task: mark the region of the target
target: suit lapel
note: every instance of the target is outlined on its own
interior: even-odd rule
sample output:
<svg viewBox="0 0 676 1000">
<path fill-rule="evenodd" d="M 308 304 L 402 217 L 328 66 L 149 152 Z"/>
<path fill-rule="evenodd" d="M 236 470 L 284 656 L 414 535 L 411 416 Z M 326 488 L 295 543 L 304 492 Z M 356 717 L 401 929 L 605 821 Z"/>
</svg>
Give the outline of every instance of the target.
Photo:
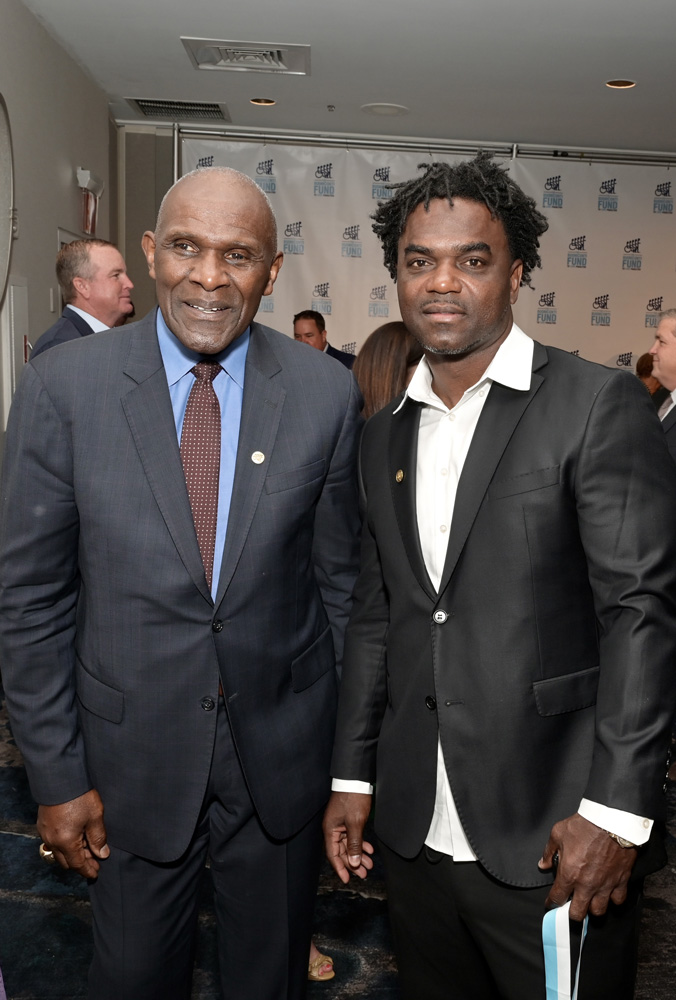
<svg viewBox="0 0 676 1000">
<path fill-rule="evenodd" d="M 407 399 L 402 408 L 391 417 L 388 455 L 388 477 L 396 516 L 403 543 L 413 572 L 422 588 L 433 601 L 437 597 L 426 569 L 421 548 L 417 524 L 416 501 L 416 479 L 418 432 L 422 405 Z"/>
<path fill-rule="evenodd" d="M 71 308 L 67 306 L 65 306 L 62 316 L 74 325 L 82 337 L 92 334 L 94 331 L 87 321 Z"/>
<path fill-rule="evenodd" d="M 512 389 L 494 382 L 480 416 L 459 481 L 456 497 L 447 553 L 439 591 L 440 596 L 448 585 L 488 487 L 505 450 L 522 416 L 544 380 L 537 370 L 547 362 L 546 350 L 536 342 L 534 351 L 533 370 L 530 389 L 526 391 Z"/>
<path fill-rule="evenodd" d="M 155 328 L 155 310 L 140 322 L 133 331 L 130 352 L 123 372 L 137 384 L 122 399 L 122 405 L 142 464 L 149 484 L 182 561 L 201 593 L 210 601 L 211 597 L 207 586 L 186 487 L 169 392 Z"/>
<path fill-rule="evenodd" d="M 242 410 L 235 475 L 223 557 L 215 605 L 220 604 L 230 583 L 243 549 L 255 513 L 267 473 L 278 429 L 286 393 L 282 385 L 275 383 L 274 376 L 281 371 L 281 367 L 261 327 L 254 323 L 251 327 L 251 336 L 246 365 Z M 264 460 L 259 463 L 252 461 L 253 453 L 262 453 Z"/>
<path fill-rule="evenodd" d="M 662 421 L 662 426 L 665 433 L 667 433 L 676 423 L 676 403 L 668 412 L 664 419 Z"/>
</svg>

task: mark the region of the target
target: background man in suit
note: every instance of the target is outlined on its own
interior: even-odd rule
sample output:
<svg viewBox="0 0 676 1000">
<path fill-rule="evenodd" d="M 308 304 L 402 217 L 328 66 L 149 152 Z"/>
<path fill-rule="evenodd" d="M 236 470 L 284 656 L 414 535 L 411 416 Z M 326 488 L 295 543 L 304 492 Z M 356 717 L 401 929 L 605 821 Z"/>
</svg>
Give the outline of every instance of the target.
<svg viewBox="0 0 676 1000">
<path fill-rule="evenodd" d="M 130 295 L 133 284 L 127 273 L 124 260 L 115 246 L 107 241 L 98 239 L 80 239 L 66 245 L 57 253 L 56 276 L 66 305 L 59 320 L 40 337 L 32 351 L 31 358 L 56 345 L 116 326 L 133 313 L 134 308 Z"/>
<path fill-rule="evenodd" d="M 660 864 L 660 843 L 644 844 L 664 809 L 662 787 L 673 706 L 676 639 L 676 476 L 648 396 L 635 379 L 535 343 L 513 324 L 511 306 L 539 260 L 538 241 L 547 221 L 504 171 L 482 153 L 468 164 L 432 164 L 421 179 L 407 182 L 374 215 L 391 275 L 396 278 L 402 318 L 426 352 L 403 398 L 371 418 L 364 432 L 360 464 L 365 509 L 361 571 L 348 632 L 332 772 L 336 781 L 324 823 L 328 853 L 341 879 L 368 874 L 371 847 L 361 841 L 373 783 L 376 787 L 376 828 L 383 850 L 398 962 L 405 1000 L 535 998 L 545 996 L 541 928 L 545 907 L 571 902 L 573 920 L 592 914 L 583 953 L 580 998 L 631 997 L 639 880 L 628 889 L 630 874 Z"/>
<path fill-rule="evenodd" d="M 185 1000 L 189 997 L 199 881 L 210 852 L 224 993 L 235 1000 L 286 1000 L 303 997 L 321 844 L 320 812 L 326 801 L 342 637 L 356 570 L 357 502 L 354 465 L 360 401 L 354 380 L 340 365 L 253 321 L 261 296 L 270 294 L 282 262 L 271 205 L 253 182 L 236 171 L 214 168 L 184 176 L 163 199 L 155 232 L 142 237 L 151 275 L 156 279 L 159 310 L 138 323 L 50 351 L 26 367 L 9 423 L 2 494 L 5 499 L 0 544 L 0 653 L 8 707 L 39 809 L 38 830 L 60 863 L 90 878 L 96 955 L 90 973 L 90 996 L 96 1000 Z M 200 501 L 212 488 L 218 508 Z M 206 456 L 220 436 L 213 462 Z"/>
<path fill-rule="evenodd" d="M 669 396 L 663 401 L 658 411 L 666 437 L 668 447 L 674 461 L 676 461 L 676 385 L 676 308 L 661 312 L 655 336 L 655 341 L 650 351 L 653 358 L 653 374 L 669 392 Z"/>
<path fill-rule="evenodd" d="M 325 322 L 323 315 L 315 310 L 303 310 L 294 316 L 294 338 L 324 352 L 339 361 L 349 369 L 353 366 L 355 359 L 354 355 L 334 348 L 328 343 Z"/>
</svg>

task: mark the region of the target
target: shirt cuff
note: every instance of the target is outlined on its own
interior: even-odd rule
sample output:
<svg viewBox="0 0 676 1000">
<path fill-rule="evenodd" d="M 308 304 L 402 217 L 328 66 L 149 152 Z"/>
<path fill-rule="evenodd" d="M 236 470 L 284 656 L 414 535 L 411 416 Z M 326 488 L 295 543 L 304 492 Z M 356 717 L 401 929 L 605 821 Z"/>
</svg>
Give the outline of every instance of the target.
<svg viewBox="0 0 676 1000">
<path fill-rule="evenodd" d="M 623 838 L 638 846 L 648 842 L 653 824 L 653 820 L 616 809 L 582 798 L 578 811 L 581 816 L 600 828 Z"/>
<path fill-rule="evenodd" d="M 367 794 L 369 795 L 373 794 L 373 786 L 367 782 L 356 780 L 347 780 L 332 778 L 332 791 L 339 792 Z"/>
</svg>

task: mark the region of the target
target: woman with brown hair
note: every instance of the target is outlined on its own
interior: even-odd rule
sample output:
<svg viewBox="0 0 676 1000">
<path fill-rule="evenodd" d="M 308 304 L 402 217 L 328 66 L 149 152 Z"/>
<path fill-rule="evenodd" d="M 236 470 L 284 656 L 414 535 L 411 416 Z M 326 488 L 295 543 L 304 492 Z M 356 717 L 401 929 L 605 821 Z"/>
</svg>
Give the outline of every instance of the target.
<svg viewBox="0 0 676 1000">
<path fill-rule="evenodd" d="M 362 346 L 352 369 L 364 397 L 363 415 L 366 419 L 385 406 L 407 386 L 423 353 L 421 347 L 402 322 L 396 321 L 384 324 L 372 332 Z"/>
</svg>

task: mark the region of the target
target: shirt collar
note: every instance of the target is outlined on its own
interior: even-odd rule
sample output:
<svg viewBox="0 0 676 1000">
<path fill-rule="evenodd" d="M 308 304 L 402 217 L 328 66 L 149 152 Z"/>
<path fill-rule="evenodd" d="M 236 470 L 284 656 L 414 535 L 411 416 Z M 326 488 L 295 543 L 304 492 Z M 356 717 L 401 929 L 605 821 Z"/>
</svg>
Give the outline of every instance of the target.
<svg viewBox="0 0 676 1000">
<path fill-rule="evenodd" d="M 110 329 L 110 327 L 82 309 L 69 303 L 68 308 L 72 310 L 85 320 L 94 332 L 102 332 Z"/>
<path fill-rule="evenodd" d="M 534 342 L 514 323 L 510 332 L 501 345 L 484 373 L 476 383 L 465 391 L 463 397 L 474 393 L 483 383 L 496 381 L 515 390 L 527 391 L 530 387 L 531 382 Z M 432 389 L 432 373 L 426 358 L 423 356 L 417 367 L 401 403 L 394 412 L 398 412 L 408 398 L 424 404 L 447 409 Z"/>
<path fill-rule="evenodd" d="M 204 357 L 181 343 L 166 325 L 160 309 L 157 309 L 156 327 L 159 345 L 169 387 L 174 385 Z M 250 338 L 250 326 L 221 352 L 213 356 L 238 386 L 243 389 L 247 354 Z"/>
</svg>

